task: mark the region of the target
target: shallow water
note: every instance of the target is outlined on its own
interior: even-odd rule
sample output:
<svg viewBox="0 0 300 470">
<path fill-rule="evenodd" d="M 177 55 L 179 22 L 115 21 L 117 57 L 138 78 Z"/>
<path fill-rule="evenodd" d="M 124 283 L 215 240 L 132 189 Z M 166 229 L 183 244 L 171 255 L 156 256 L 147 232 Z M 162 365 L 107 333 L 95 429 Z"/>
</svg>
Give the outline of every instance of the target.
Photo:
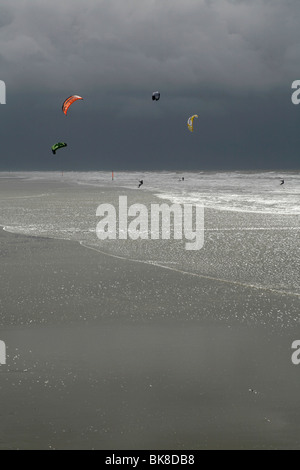
<svg viewBox="0 0 300 470">
<path fill-rule="evenodd" d="M 117 174 L 113 183 L 109 173 L 68 173 L 63 175 L 58 173 L 37 173 L 11 174 L 12 179 L 8 182 L 2 181 L 0 190 L 1 206 L 0 222 L 8 231 L 24 234 L 76 240 L 88 247 L 108 253 L 112 255 L 159 265 L 200 276 L 227 281 L 235 285 L 253 286 L 262 290 L 271 289 L 284 294 L 300 295 L 299 249 L 300 209 L 300 174 L 293 172 L 283 175 L 286 179 L 286 186 L 280 187 L 278 177 L 275 173 L 234 173 L 192 173 L 185 176 L 185 182 L 179 182 L 176 173 L 150 173 L 143 175 L 146 187 L 138 191 L 136 185 L 138 175 L 133 173 Z M 119 196 L 128 196 L 128 205 L 139 203 L 146 205 L 150 218 L 151 204 L 164 202 L 191 203 L 205 206 L 205 245 L 200 251 L 185 251 L 186 240 L 99 240 L 96 234 L 96 227 L 100 219 L 96 214 L 97 207 L 103 203 L 113 204 L 118 213 Z M 164 192 L 157 193 L 157 187 L 164 188 Z"/>
</svg>

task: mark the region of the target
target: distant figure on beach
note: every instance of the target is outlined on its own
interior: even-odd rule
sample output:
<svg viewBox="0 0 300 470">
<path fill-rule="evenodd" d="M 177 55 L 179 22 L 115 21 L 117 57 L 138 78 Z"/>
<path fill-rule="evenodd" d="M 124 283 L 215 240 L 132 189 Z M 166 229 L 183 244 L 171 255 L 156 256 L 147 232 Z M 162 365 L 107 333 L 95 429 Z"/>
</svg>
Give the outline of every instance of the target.
<svg viewBox="0 0 300 470">
<path fill-rule="evenodd" d="M 184 177 L 183 177 L 178 180 L 180 181 L 184 181 Z"/>
<path fill-rule="evenodd" d="M 143 180 L 141 180 L 140 179 L 138 188 L 140 188 L 143 184 Z"/>
<path fill-rule="evenodd" d="M 282 178 L 280 185 L 284 185 L 285 183 L 285 182 Z"/>
</svg>

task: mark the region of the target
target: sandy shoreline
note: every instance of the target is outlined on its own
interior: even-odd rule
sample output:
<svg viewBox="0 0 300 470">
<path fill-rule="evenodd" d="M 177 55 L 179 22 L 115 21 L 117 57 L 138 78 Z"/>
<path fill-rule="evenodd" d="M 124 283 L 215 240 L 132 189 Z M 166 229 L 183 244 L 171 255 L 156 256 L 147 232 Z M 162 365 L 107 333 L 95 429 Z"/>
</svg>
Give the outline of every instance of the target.
<svg viewBox="0 0 300 470">
<path fill-rule="evenodd" d="M 298 370 L 291 362 L 291 342 L 297 338 L 297 331 L 271 331 L 262 325 L 255 327 L 243 326 L 237 319 L 222 322 L 217 312 L 232 299 L 235 303 L 249 297 L 251 290 L 229 286 L 207 280 L 199 280 L 155 267 L 111 258 L 81 247 L 78 243 L 10 234 L 0 230 L 1 261 L 1 316 L 0 339 L 6 342 L 8 353 L 8 364 L 0 367 L 0 449 L 7 449 L 82 449 L 150 449 L 299 448 L 298 435 L 300 419 L 298 408 L 299 385 Z M 278 296 L 269 292 L 268 302 L 278 302 Z M 249 392 L 250 387 L 258 394 Z"/>
</svg>

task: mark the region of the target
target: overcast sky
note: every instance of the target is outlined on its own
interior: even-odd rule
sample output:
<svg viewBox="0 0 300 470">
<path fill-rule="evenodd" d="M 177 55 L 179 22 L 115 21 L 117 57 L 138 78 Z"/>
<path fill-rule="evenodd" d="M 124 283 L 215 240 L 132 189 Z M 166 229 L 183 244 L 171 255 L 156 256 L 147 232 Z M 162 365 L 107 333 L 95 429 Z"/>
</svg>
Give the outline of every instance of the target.
<svg viewBox="0 0 300 470">
<path fill-rule="evenodd" d="M 0 79 L 6 82 L 6 105 L 0 105 L 1 170 L 61 170 L 124 170 L 163 169 L 168 170 L 221 169 L 299 169 L 300 151 L 300 107 L 291 103 L 291 83 L 300 77 L 300 0 L 63 0 L 0 0 Z M 74 103 L 66 118 L 61 111 L 62 101 L 72 94 L 80 94 L 85 100 Z M 186 123 L 189 115 L 199 114 L 193 135 L 189 132 Z M 68 146 L 52 156 L 51 145 L 59 141 L 67 142 Z M 158 89 L 161 93 L 161 100 L 153 103 L 150 95 Z"/>
</svg>

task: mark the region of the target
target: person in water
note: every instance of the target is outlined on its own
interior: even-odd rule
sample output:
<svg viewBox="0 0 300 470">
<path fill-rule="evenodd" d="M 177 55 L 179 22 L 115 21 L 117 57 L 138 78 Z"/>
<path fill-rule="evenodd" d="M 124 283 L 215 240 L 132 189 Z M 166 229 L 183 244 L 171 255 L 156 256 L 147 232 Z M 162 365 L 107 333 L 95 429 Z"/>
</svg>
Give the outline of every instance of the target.
<svg viewBox="0 0 300 470">
<path fill-rule="evenodd" d="M 284 186 L 285 182 L 282 178 L 281 183 L 282 186 L 283 184 Z"/>
<path fill-rule="evenodd" d="M 143 184 L 143 180 L 141 180 L 140 179 L 138 188 L 140 188 Z"/>
</svg>

